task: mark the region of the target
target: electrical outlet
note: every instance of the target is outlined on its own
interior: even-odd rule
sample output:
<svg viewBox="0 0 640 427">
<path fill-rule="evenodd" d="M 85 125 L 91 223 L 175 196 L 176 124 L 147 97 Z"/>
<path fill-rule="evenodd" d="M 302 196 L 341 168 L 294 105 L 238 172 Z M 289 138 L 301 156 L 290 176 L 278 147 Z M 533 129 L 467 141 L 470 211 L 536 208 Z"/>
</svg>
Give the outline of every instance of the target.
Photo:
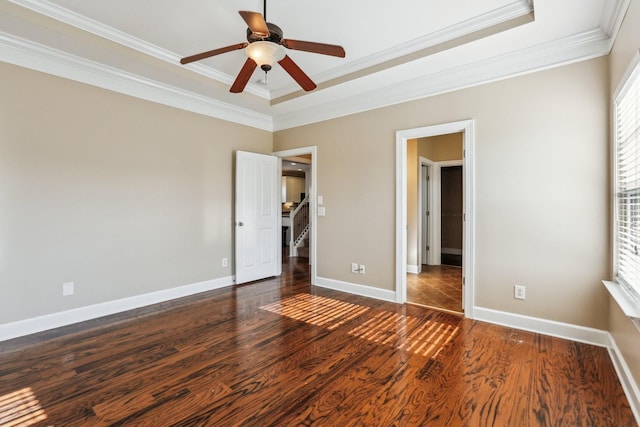
<svg viewBox="0 0 640 427">
<path fill-rule="evenodd" d="M 222 267 L 227 267 L 228 265 L 228 259 L 226 258 L 222 258 L 221 265 L 222 263 Z"/>
<path fill-rule="evenodd" d="M 359 267 L 359 273 L 361 274 L 365 274 L 365 265 L 361 264 Z"/>
<path fill-rule="evenodd" d="M 63 283 L 62 295 L 65 296 L 70 296 L 74 294 L 74 282 L 65 282 L 67 283 Z"/>
<path fill-rule="evenodd" d="M 359 271 L 359 267 L 357 263 L 352 263 L 351 266 L 351 272 L 357 274 Z"/>
<path fill-rule="evenodd" d="M 514 285 L 514 298 L 517 299 L 521 300 L 525 300 L 525 286 L 521 285 Z"/>
</svg>

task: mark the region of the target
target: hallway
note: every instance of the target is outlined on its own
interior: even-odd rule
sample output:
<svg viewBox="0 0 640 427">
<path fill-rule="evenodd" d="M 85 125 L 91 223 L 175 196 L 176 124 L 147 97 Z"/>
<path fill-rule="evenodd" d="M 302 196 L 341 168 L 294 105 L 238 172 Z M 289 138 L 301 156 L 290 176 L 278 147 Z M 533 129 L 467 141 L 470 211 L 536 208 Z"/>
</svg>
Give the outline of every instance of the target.
<svg viewBox="0 0 640 427">
<path fill-rule="evenodd" d="M 453 266 L 441 265 L 433 266 L 423 265 L 421 274 L 407 274 L 407 301 L 413 303 L 436 308 L 440 308 L 451 311 L 462 312 L 462 268 Z"/>
</svg>

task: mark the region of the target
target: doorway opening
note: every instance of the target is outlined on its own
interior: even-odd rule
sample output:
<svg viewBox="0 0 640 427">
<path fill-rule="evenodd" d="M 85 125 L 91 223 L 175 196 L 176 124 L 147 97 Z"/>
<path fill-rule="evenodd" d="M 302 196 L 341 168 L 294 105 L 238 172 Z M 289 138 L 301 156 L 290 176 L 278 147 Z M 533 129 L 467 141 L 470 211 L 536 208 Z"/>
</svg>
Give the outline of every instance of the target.
<svg viewBox="0 0 640 427">
<path fill-rule="evenodd" d="M 474 222 L 473 209 L 473 120 L 469 120 L 396 132 L 397 171 L 396 226 L 396 300 L 400 303 L 411 302 L 451 311 L 464 312 L 466 317 L 473 318 L 473 226 Z M 422 301 L 412 291 L 412 287 L 432 298 L 428 301 Z M 438 284 L 430 288 L 423 283 L 426 279 Z M 450 142 L 444 142 L 448 137 Z"/>
<path fill-rule="evenodd" d="M 310 199 L 309 194 L 311 163 L 311 154 L 298 156 L 282 158 L 281 190 L 282 194 L 281 212 L 282 220 L 282 249 L 283 263 L 286 263 L 288 258 L 303 258 L 308 260 L 310 243 Z"/>
<path fill-rule="evenodd" d="M 463 155 L 463 133 L 456 133 L 407 140 L 407 221 L 408 225 L 407 254 L 408 258 L 407 273 L 407 302 L 454 312 L 463 312 L 462 299 L 462 289 L 463 197 L 462 163 Z"/>
<path fill-rule="evenodd" d="M 316 277 L 316 260 L 317 234 L 315 225 L 316 219 L 316 192 L 315 188 L 316 176 L 316 147 L 305 147 L 303 148 L 281 151 L 272 154 L 281 159 L 280 173 L 281 177 L 281 233 L 280 246 L 282 257 L 281 268 L 290 268 L 297 264 L 304 263 L 309 265 L 311 283 L 315 285 Z"/>
</svg>

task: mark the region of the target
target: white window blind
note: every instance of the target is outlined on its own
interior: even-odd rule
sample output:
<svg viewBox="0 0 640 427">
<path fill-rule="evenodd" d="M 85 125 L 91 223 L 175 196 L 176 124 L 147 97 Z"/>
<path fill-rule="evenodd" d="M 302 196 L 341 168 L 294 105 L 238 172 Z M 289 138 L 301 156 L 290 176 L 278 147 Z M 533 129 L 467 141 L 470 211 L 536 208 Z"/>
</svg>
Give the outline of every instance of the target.
<svg viewBox="0 0 640 427">
<path fill-rule="evenodd" d="M 640 305 L 640 64 L 636 66 L 616 98 L 614 106 L 615 152 L 615 189 L 616 193 L 615 202 L 615 250 L 616 278 L 618 282 L 630 290 Z"/>
</svg>

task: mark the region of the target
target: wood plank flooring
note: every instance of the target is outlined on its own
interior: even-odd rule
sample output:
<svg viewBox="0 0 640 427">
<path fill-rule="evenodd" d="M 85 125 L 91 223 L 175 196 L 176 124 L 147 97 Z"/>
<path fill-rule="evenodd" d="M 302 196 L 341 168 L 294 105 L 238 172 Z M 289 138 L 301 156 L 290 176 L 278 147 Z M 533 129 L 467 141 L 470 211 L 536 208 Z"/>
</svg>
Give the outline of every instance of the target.
<svg viewBox="0 0 640 427">
<path fill-rule="evenodd" d="M 423 265 L 421 274 L 407 274 L 407 300 L 412 303 L 462 313 L 462 267 L 443 265 Z"/>
<path fill-rule="evenodd" d="M 111 425 L 178 426 L 287 426 L 292 425 L 355 426 L 636 426 L 606 349 L 469 320 L 460 316 L 409 305 L 398 305 L 309 286 L 307 262 L 296 264 L 294 258 L 280 278 L 205 293 L 103 319 L 11 341 L 0 343 L 0 425 L 75 426 Z"/>
</svg>

